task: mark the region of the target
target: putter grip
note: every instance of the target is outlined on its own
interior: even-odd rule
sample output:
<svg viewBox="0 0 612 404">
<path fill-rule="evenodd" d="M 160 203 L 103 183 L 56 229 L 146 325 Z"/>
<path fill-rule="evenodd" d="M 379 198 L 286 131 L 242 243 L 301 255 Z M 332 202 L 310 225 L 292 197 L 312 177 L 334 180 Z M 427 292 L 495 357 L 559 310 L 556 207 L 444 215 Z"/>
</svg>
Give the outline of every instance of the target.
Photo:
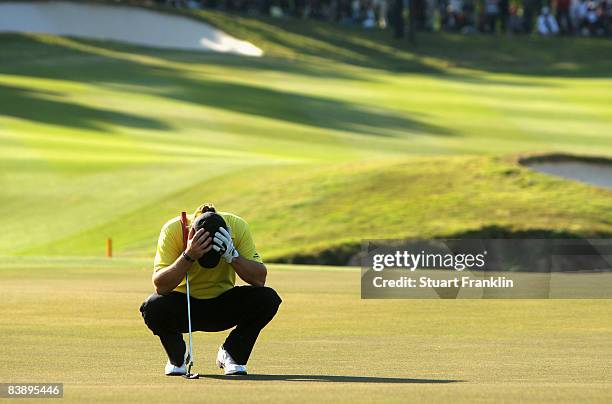
<svg viewBox="0 0 612 404">
<path fill-rule="evenodd" d="M 188 234 L 187 217 L 186 212 L 182 211 L 184 212 L 181 212 L 181 221 L 183 240 L 183 251 L 186 249 L 187 245 Z"/>
</svg>

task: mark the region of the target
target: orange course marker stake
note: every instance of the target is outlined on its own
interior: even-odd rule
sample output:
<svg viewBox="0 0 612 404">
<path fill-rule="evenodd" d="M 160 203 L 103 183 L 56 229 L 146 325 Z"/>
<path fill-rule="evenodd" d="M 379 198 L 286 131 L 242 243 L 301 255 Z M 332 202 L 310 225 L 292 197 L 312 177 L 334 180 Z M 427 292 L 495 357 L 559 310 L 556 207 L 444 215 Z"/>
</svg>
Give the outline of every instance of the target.
<svg viewBox="0 0 612 404">
<path fill-rule="evenodd" d="M 106 241 L 106 256 L 109 258 L 113 257 L 112 256 L 112 240 L 109 236 Z"/>
</svg>

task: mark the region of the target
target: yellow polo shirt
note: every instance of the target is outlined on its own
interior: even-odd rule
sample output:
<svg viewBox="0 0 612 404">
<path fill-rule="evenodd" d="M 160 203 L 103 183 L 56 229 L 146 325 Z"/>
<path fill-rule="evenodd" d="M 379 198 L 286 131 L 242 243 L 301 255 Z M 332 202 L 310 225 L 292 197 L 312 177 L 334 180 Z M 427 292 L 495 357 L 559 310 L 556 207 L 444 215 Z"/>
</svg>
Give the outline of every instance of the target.
<svg viewBox="0 0 612 404">
<path fill-rule="evenodd" d="M 202 268 L 196 260 L 189 269 L 190 293 L 192 297 L 203 299 L 213 298 L 234 287 L 236 274 L 231 266 L 222 257 L 219 263 L 215 268 Z M 162 269 L 174 263 L 183 251 L 183 239 L 180 215 L 163 224 L 158 241 L 156 255 L 154 261 L 154 272 Z M 240 255 L 245 258 L 254 261 L 263 262 L 256 250 L 254 242 L 246 221 L 236 215 L 225 212 L 216 212 L 223 217 L 231 232 L 234 244 Z M 173 290 L 186 294 L 185 279 Z M 189 226 L 193 221 L 196 214 L 187 215 Z"/>
</svg>

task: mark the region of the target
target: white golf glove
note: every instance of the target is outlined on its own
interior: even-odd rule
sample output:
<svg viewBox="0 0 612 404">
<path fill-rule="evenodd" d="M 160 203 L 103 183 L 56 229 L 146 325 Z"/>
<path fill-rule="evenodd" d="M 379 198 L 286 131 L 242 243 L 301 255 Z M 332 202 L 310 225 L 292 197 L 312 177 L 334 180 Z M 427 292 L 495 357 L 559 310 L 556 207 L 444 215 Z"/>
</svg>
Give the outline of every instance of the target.
<svg viewBox="0 0 612 404">
<path fill-rule="evenodd" d="M 229 231 L 222 227 L 221 226 L 214 236 L 212 248 L 216 251 L 221 253 L 226 262 L 231 263 L 233 259 L 238 257 L 239 253 L 235 247 Z"/>
</svg>

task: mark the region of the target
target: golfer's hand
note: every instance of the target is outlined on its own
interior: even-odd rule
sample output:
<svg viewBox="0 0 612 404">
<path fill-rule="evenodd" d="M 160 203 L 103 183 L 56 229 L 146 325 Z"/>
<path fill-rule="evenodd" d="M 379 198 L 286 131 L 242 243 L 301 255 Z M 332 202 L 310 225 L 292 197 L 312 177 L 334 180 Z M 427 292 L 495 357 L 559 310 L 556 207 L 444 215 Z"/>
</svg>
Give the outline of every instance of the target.
<svg viewBox="0 0 612 404">
<path fill-rule="evenodd" d="M 239 254 L 235 247 L 229 231 L 222 227 L 215 233 L 212 246 L 213 250 L 220 252 L 222 256 L 228 263 L 232 262 L 234 258 L 238 258 Z"/>
<path fill-rule="evenodd" d="M 199 259 L 206 253 L 211 250 L 213 246 L 212 241 L 210 234 L 203 229 L 201 229 L 196 232 L 191 227 L 188 237 L 188 241 L 187 246 L 185 252 L 189 257 L 195 260 Z"/>
</svg>

